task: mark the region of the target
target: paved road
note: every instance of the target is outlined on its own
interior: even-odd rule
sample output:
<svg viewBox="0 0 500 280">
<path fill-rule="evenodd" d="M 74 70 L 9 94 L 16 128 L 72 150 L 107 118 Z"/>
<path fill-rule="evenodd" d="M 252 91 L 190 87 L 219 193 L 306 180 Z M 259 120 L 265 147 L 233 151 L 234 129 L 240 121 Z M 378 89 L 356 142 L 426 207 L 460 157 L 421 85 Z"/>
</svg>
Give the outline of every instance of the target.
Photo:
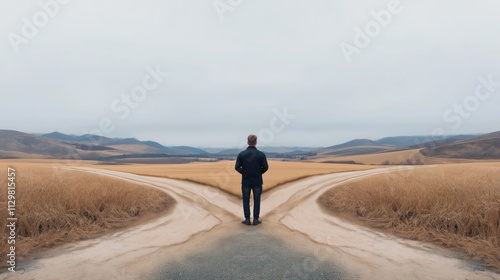
<svg viewBox="0 0 500 280">
<path fill-rule="evenodd" d="M 311 242 L 307 237 L 294 234 L 282 226 L 266 224 L 255 226 L 240 225 L 236 223 L 226 227 L 222 230 L 208 236 L 206 234 L 202 237 L 206 240 L 214 237 L 222 231 L 226 233 L 223 238 L 217 238 L 208 246 L 200 251 L 195 249 L 183 256 L 177 256 L 172 260 L 166 260 L 164 265 L 160 265 L 156 271 L 146 279 L 279 279 L 356 279 L 343 271 L 342 266 L 332 262 L 326 250 L 322 250 L 321 245 Z M 188 244 L 184 246 L 194 247 Z"/>
</svg>

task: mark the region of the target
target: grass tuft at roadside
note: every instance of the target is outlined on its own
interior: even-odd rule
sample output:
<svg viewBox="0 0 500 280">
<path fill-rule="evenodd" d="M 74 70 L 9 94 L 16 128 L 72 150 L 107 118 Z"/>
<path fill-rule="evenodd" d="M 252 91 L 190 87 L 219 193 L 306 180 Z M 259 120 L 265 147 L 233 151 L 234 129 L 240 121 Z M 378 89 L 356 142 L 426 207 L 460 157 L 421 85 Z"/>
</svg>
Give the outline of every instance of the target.
<svg viewBox="0 0 500 280">
<path fill-rule="evenodd" d="M 46 248 L 67 242 L 87 239 L 110 230 L 126 227 L 135 221 L 139 221 L 150 218 L 171 208 L 175 203 L 174 199 L 160 190 L 112 178 L 76 171 L 72 171 L 47 167 L 33 167 L 25 164 L 17 168 L 16 207 L 17 224 L 15 245 L 17 258 L 25 256 L 29 253 L 41 248 Z M 7 203 L 5 195 L 0 195 L 0 221 L 7 221 Z M 7 234 L 2 234 L 0 238 L 0 253 L 4 259 L 8 252 Z M 8 184 L 6 177 L 2 175 L 0 182 L 2 193 L 7 193 L 6 189 Z M 2 267 L 7 262 L 2 261 Z"/>
<path fill-rule="evenodd" d="M 333 213 L 356 219 L 366 225 L 387 230 L 414 239 L 460 249 L 490 266 L 500 270 L 500 163 L 479 163 L 477 164 L 459 164 L 438 166 L 390 173 L 353 181 L 327 191 L 318 200 L 323 207 Z"/>
</svg>

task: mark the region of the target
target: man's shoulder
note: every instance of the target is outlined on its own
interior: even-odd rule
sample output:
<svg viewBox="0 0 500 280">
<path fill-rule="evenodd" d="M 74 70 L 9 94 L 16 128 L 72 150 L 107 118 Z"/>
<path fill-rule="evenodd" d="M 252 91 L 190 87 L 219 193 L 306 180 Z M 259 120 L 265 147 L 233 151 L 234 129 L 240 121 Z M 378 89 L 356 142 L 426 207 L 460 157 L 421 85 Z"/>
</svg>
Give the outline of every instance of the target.
<svg viewBox="0 0 500 280">
<path fill-rule="evenodd" d="M 248 152 L 248 150 L 244 149 L 246 150 L 243 150 L 239 152 L 237 157 L 240 158 L 240 157 L 244 157 Z"/>
<path fill-rule="evenodd" d="M 237 158 L 242 158 L 240 157 L 244 156 L 245 152 L 244 154 L 245 151 L 242 151 L 238 153 Z"/>
<path fill-rule="evenodd" d="M 244 150 L 240 151 L 239 154 L 255 153 L 265 155 L 264 152 L 261 151 L 255 147 L 249 147 Z"/>
<path fill-rule="evenodd" d="M 258 154 L 262 157 L 266 157 L 265 153 L 259 150 L 257 150 L 257 154 Z"/>
<path fill-rule="evenodd" d="M 238 155 L 253 154 L 264 154 L 263 152 L 254 147 L 250 147 L 244 150 L 240 151 Z"/>
</svg>

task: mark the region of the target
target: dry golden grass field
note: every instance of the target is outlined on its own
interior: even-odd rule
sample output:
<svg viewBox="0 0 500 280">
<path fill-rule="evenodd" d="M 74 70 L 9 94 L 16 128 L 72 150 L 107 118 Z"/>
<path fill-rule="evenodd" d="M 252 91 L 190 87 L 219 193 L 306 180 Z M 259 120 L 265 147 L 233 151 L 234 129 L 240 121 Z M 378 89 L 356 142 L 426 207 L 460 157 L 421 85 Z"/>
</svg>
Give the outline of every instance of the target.
<svg viewBox="0 0 500 280">
<path fill-rule="evenodd" d="M 39 248 L 48 247 L 64 242 L 82 239 L 130 224 L 130 221 L 142 221 L 141 217 L 147 218 L 166 210 L 175 203 L 168 195 L 156 189 L 101 176 L 58 168 L 75 165 L 121 171 L 144 175 L 187 180 L 213 186 L 240 197 L 240 175 L 234 169 L 234 161 L 224 161 L 212 163 L 104 165 L 94 162 L 36 161 L 0 161 L 0 172 L 6 173 L 8 165 L 16 168 L 17 184 L 17 216 L 19 220 L 16 248 L 19 256 Z M 323 206 L 337 213 L 357 218 L 368 225 L 391 230 L 411 238 L 443 244 L 447 246 L 460 248 L 491 266 L 500 268 L 500 163 L 468 163 L 436 166 L 375 176 L 352 182 L 329 191 L 319 199 Z M 264 176 L 264 189 L 268 190 L 285 183 L 313 175 L 371 169 L 379 166 L 301 162 L 287 162 L 270 160 L 270 170 Z M 0 176 L 1 191 L 6 194 L 7 183 L 6 176 Z M 6 198 L 3 194 L 0 198 L 0 209 L 7 209 Z M 7 211 L 0 211 L 0 220 L 6 220 Z M 7 247 L 2 245 L 0 253 L 5 256 Z M 0 242 L 6 244 L 7 235 L 2 235 Z"/>
<path fill-rule="evenodd" d="M 319 200 L 324 208 L 348 218 L 355 218 L 365 224 L 379 228 L 387 229 L 407 237 L 423 241 L 427 241 L 463 250 L 472 256 L 499 270 L 500 270 L 500 163 L 468 163 L 436 166 L 373 176 L 341 185 L 326 192 Z"/>
<path fill-rule="evenodd" d="M 16 233 L 16 256 L 20 257 L 39 248 L 49 247 L 66 242 L 84 239 L 118 228 L 130 225 L 134 221 L 139 222 L 166 211 L 175 204 L 174 200 L 164 192 L 156 189 L 102 176 L 73 171 L 52 168 L 49 164 L 41 162 L 35 163 L 20 162 L 9 164 L 1 162 L 0 167 L 0 183 L 2 195 L 0 195 L 0 221 L 7 221 L 7 170 L 8 166 L 14 167 L 16 175 L 16 191 L 15 195 L 17 224 Z M 8 235 L 6 227 L 0 238 L 0 253 L 4 261 L 8 248 L 7 241 Z M 3 261 L 0 266 L 4 266 L 7 262 Z"/>
<path fill-rule="evenodd" d="M 234 170 L 234 161 L 219 161 L 221 162 L 208 163 L 168 164 L 144 164 L 122 165 L 99 165 L 98 168 L 127 172 L 136 174 L 177 179 L 187 180 L 215 187 L 234 195 L 241 196 L 241 175 Z M 332 173 L 372 169 L 377 166 L 356 165 L 348 164 L 331 164 L 319 163 L 271 161 L 269 163 L 269 171 L 263 175 L 264 181 L 264 192 L 282 184 L 309 176 Z"/>
</svg>

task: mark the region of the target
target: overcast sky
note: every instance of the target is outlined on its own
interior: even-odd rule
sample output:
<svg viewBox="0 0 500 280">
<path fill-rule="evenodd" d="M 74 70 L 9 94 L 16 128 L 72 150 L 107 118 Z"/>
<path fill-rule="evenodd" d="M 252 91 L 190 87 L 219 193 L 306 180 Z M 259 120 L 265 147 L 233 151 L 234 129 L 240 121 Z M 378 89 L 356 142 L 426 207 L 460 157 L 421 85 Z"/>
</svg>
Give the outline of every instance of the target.
<svg viewBox="0 0 500 280">
<path fill-rule="evenodd" d="M 141 140 L 154 140 L 166 145 L 237 147 L 249 133 L 259 134 L 263 146 L 329 146 L 357 138 L 377 139 L 385 136 L 478 133 L 498 131 L 500 106 L 500 1 L 430 0 L 414 1 L 254 0 L 58 0 L 1 0 L 0 5 L 0 128 L 35 133 L 58 131 L 68 134 L 100 133 L 108 137 L 135 137 Z"/>
</svg>

